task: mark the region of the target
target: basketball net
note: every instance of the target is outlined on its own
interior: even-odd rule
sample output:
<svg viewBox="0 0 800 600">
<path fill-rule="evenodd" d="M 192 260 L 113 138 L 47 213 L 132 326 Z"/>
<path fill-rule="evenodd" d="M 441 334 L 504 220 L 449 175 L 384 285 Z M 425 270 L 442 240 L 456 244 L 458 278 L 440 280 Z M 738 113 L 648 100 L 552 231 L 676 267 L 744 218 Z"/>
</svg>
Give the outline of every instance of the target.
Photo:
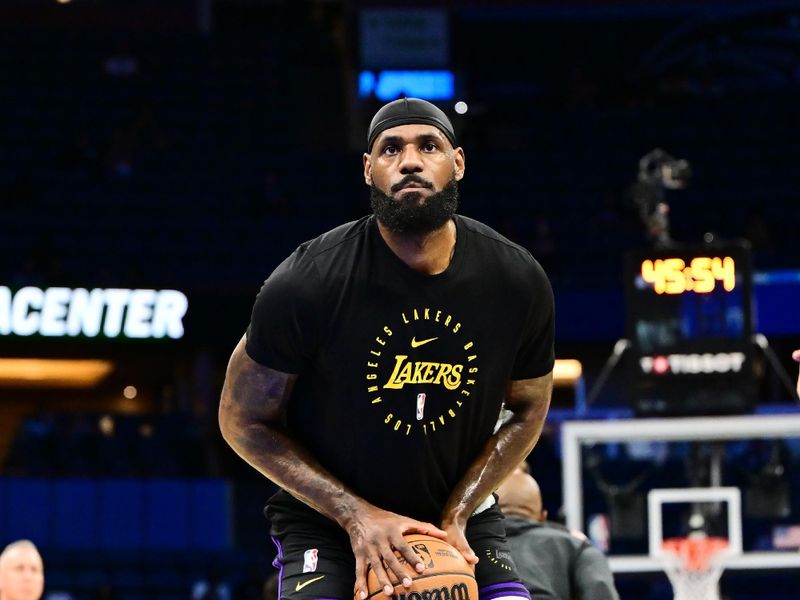
<svg viewBox="0 0 800 600">
<path fill-rule="evenodd" d="M 683 537 L 664 540 L 662 546 L 664 551 L 663 560 L 664 568 L 673 588 L 674 600 L 720 600 L 719 589 L 719 580 L 724 569 L 723 561 L 717 560 L 722 552 L 728 548 L 728 540 L 717 537 Z"/>
</svg>

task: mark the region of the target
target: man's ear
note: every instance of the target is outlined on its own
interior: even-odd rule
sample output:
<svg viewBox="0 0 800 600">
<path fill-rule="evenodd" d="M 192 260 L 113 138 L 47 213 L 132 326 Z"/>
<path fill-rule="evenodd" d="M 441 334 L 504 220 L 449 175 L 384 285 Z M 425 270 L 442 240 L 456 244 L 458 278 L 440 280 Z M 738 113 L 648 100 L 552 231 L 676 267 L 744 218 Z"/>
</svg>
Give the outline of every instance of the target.
<svg viewBox="0 0 800 600">
<path fill-rule="evenodd" d="M 465 156 L 463 148 L 459 147 L 454 149 L 455 177 L 456 181 L 460 181 L 464 177 L 465 171 Z"/>
<path fill-rule="evenodd" d="M 363 156 L 364 179 L 367 186 L 372 186 L 371 165 L 370 155 L 365 152 Z"/>
</svg>

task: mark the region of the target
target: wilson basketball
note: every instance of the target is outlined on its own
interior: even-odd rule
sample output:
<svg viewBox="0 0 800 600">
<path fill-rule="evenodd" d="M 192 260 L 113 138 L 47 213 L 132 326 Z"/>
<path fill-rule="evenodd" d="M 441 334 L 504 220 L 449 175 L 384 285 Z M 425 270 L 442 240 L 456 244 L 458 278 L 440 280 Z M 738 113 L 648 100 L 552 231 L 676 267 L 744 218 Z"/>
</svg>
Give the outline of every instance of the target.
<svg viewBox="0 0 800 600">
<path fill-rule="evenodd" d="M 400 583 L 395 584 L 393 600 L 427 600 L 431 598 L 437 598 L 453 600 L 478 600 L 477 586 L 472 568 L 458 551 L 448 543 L 437 538 L 420 534 L 404 535 L 406 541 L 421 559 L 425 567 L 424 573 L 417 573 L 413 565 L 408 565 L 403 557 L 396 553 L 407 574 L 412 580 L 412 587 L 406 588 Z M 386 597 L 374 573 L 370 568 L 367 578 L 369 600 L 380 600 Z"/>
</svg>

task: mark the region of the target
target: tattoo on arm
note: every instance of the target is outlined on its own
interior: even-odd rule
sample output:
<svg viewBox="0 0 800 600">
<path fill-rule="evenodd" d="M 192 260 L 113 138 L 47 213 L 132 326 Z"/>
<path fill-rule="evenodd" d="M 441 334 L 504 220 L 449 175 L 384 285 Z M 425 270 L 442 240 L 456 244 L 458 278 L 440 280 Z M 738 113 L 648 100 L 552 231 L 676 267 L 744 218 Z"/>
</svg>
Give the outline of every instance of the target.
<svg viewBox="0 0 800 600">
<path fill-rule="evenodd" d="M 268 478 L 319 512 L 340 523 L 350 515 L 359 499 L 322 467 L 306 448 L 296 441 L 286 427 L 286 410 L 297 376 L 265 367 L 252 360 L 244 350 L 245 338 L 241 339 L 229 362 L 219 408 L 219 422 L 223 437 L 240 457 Z"/>
</svg>

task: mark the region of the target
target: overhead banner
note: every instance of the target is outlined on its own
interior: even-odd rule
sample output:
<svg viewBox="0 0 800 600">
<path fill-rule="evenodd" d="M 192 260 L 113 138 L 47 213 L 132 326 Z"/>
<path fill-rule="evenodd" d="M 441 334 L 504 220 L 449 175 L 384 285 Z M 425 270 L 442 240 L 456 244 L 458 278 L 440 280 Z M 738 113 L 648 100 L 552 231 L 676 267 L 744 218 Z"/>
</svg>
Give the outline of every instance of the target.
<svg viewBox="0 0 800 600">
<path fill-rule="evenodd" d="M 128 338 L 132 339 L 163 338 L 180 339 L 184 334 L 183 319 L 188 309 L 188 300 L 185 294 L 176 290 L 97 288 L 93 289 L 57 287 L 42 288 L 30 286 L 16 290 L 0 285 L 0 336 L 12 336 L 85 337 Z"/>
</svg>

